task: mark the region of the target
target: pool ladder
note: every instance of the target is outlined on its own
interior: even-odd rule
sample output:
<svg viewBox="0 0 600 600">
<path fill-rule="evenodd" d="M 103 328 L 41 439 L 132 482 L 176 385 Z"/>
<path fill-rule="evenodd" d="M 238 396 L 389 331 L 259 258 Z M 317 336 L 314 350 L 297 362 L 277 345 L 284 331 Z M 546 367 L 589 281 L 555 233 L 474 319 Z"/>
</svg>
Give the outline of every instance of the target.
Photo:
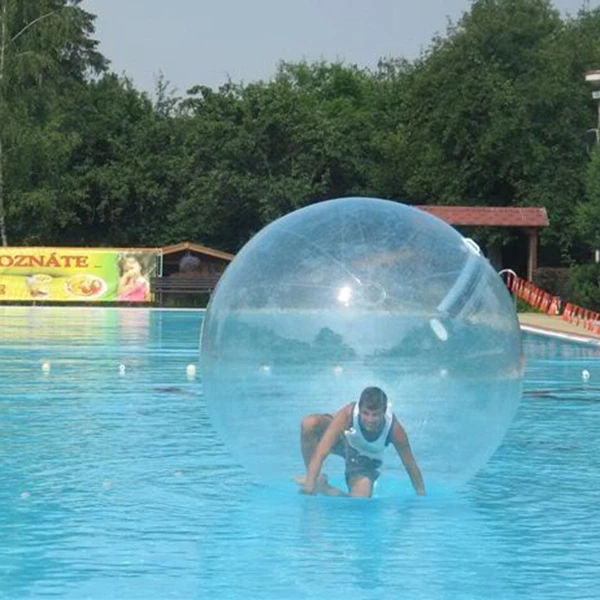
<svg viewBox="0 0 600 600">
<path fill-rule="evenodd" d="M 517 276 L 516 272 L 511 269 L 506 268 L 499 271 L 498 274 L 504 279 L 503 275 L 505 274 L 509 274 L 510 275 L 514 278 L 518 277 Z M 516 311 L 517 301 L 517 296 L 515 292 L 509 289 L 509 291 L 511 294 L 513 299 L 513 303 Z"/>
</svg>

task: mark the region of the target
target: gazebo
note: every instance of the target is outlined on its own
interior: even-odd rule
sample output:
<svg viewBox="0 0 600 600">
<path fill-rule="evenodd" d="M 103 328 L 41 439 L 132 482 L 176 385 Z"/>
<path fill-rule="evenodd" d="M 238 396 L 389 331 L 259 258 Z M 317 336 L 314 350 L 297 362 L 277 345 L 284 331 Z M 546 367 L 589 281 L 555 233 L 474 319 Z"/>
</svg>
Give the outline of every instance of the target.
<svg viewBox="0 0 600 600">
<path fill-rule="evenodd" d="M 162 277 L 168 277 L 178 272 L 182 258 L 186 256 L 192 256 L 199 259 L 200 275 L 209 276 L 220 276 L 228 265 L 233 260 L 234 255 L 229 253 L 187 241 L 168 246 L 162 248 Z"/>
<path fill-rule="evenodd" d="M 161 248 L 160 276 L 151 278 L 151 288 L 158 304 L 163 305 L 163 296 L 176 294 L 191 295 L 210 295 L 217 284 L 219 279 L 228 265 L 234 258 L 232 254 L 190 242 L 181 242 L 181 243 Z"/>
<path fill-rule="evenodd" d="M 550 225 L 545 207 L 486 207 L 464 206 L 441 206 L 423 205 L 414 207 L 438 217 L 453 226 L 482 226 L 505 227 L 516 227 L 524 229 L 527 233 L 529 242 L 528 247 L 527 280 L 532 282 L 534 272 L 537 267 L 538 228 Z"/>
</svg>

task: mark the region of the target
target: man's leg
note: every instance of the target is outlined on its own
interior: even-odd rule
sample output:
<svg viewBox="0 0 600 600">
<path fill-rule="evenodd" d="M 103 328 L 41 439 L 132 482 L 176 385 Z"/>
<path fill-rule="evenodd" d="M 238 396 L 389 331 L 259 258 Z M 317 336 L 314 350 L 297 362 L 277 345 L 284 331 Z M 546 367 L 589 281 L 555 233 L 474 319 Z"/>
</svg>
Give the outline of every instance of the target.
<svg viewBox="0 0 600 600">
<path fill-rule="evenodd" d="M 370 458 L 360 454 L 353 448 L 348 447 L 346 459 L 346 480 L 351 497 L 363 497 L 368 498 L 372 497 L 375 482 L 379 476 L 381 466 L 382 464 L 380 460 Z"/>
<path fill-rule="evenodd" d="M 311 458 L 319 442 L 332 420 L 332 416 L 327 414 L 312 414 L 305 417 L 301 423 L 301 451 L 305 466 L 308 468 Z M 347 494 L 335 487 L 330 485 L 326 475 L 321 474 L 317 483 L 317 493 L 330 496 L 347 496 Z M 305 476 L 298 476 L 293 479 L 300 485 L 304 485 Z"/>
<path fill-rule="evenodd" d="M 312 414 L 305 417 L 301 423 L 301 450 L 305 466 L 307 467 L 314 452 L 319 442 L 332 420 L 332 416 L 325 414 Z"/>
<path fill-rule="evenodd" d="M 374 484 L 373 480 L 369 477 L 365 476 L 358 476 L 351 479 L 348 483 L 351 497 L 362 497 L 369 498 L 372 496 Z"/>
</svg>

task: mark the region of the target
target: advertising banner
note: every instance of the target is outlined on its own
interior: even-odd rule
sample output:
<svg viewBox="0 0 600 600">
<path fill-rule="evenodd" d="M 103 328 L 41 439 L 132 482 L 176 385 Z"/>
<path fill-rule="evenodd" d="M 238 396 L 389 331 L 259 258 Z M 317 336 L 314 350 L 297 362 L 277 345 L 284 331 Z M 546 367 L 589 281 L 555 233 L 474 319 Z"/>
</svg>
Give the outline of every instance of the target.
<svg viewBox="0 0 600 600">
<path fill-rule="evenodd" d="M 150 278 L 156 276 L 161 255 L 161 249 L 147 249 L 31 248 L 0 248 L 0 301 L 117 302 L 151 302 Z"/>
</svg>

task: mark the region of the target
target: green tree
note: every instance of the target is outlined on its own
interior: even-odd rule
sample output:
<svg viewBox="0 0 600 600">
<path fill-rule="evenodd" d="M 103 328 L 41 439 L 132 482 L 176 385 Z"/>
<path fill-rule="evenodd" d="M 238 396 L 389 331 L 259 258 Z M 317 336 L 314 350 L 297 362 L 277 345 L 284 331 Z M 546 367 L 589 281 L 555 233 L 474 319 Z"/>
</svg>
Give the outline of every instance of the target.
<svg viewBox="0 0 600 600">
<path fill-rule="evenodd" d="M 373 74 L 353 66 L 323 63 L 282 63 L 272 81 L 240 85 L 230 83 L 215 91 L 198 86 L 182 104 L 183 118 L 187 119 L 189 156 L 193 157 L 188 179 L 189 187 L 177 206 L 175 220 L 182 235 L 193 238 L 201 235 L 206 242 L 217 243 L 220 235 L 224 236 L 224 248 L 235 250 L 263 225 L 292 210 L 326 198 L 354 194 L 373 193 L 373 172 L 378 162 L 374 144 L 377 119 L 376 102 L 376 82 Z"/>
<path fill-rule="evenodd" d="M 592 152 L 588 168 L 586 182 L 586 190 L 585 199 L 577 205 L 576 224 L 577 231 L 582 241 L 586 246 L 590 250 L 600 249 L 600 150 L 596 147 Z"/>
<path fill-rule="evenodd" d="M 146 166 L 149 160 L 160 161 L 165 152 L 150 135 L 156 125 L 152 102 L 143 94 L 134 89 L 130 82 L 113 74 L 108 74 L 98 80 L 91 82 L 65 102 L 64 131 L 76 136 L 76 140 L 67 159 L 62 177 L 55 190 L 60 194 L 64 217 L 61 229 L 61 238 L 71 244 L 94 245 L 122 245 L 139 244 L 144 233 L 140 228 L 147 215 L 146 205 L 152 201 L 151 185 L 159 175 L 158 170 Z"/>
<path fill-rule="evenodd" d="M 79 7 L 81 0 L 3 0 L 0 7 L 0 241 L 4 246 L 8 244 L 9 216 L 18 218 L 19 213 L 29 213 L 29 219 L 33 220 L 32 209 L 42 220 L 53 211 L 58 199 L 50 189 L 44 171 L 49 166 L 48 179 L 55 173 L 56 162 L 67 152 L 70 141 L 59 133 L 61 124 L 56 111 L 59 96 L 71 93 L 76 86 L 83 85 L 91 72 L 98 72 L 105 68 L 107 62 L 96 50 L 97 42 L 91 38 L 94 17 Z"/>
<path fill-rule="evenodd" d="M 590 149 L 589 161 L 586 161 L 585 186 L 585 193 L 577 204 L 576 211 L 576 232 L 584 246 L 588 260 L 593 250 L 600 249 L 600 150 L 597 146 Z M 597 68 L 600 64 L 600 49 L 597 41 L 600 28 L 600 9 L 582 12 L 577 19 L 570 23 L 571 34 L 581 65 L 581 73 L 591 68 Z M 586 97 L 580 101 L 588 106 L 588 128 L 598 127 L 597 118 L 590 96 L 590 89 L 585 89 Z M 583 277 L 587 271 L 582 271 Z"/>
<path fill-rule="evenodd" d="M 511 206 L 545 206 L 550 213 L 551 227 L 543 232 L 542 243 L 547 257 L 554 261 L 568 261 L 572 251 L 574 208 L 581 195 L 585 156 L 581 139 L 588 117 L 581 57 L 578 53 L 578 28 L 560 19 L 558 11 L 546 0 L 476 0 L 468 13 L 441 38 L 437 39 L 414 69 L 405 102 L 401 130 L 402 173 L 412 201 L 421 203 Z"/>
</svg>

